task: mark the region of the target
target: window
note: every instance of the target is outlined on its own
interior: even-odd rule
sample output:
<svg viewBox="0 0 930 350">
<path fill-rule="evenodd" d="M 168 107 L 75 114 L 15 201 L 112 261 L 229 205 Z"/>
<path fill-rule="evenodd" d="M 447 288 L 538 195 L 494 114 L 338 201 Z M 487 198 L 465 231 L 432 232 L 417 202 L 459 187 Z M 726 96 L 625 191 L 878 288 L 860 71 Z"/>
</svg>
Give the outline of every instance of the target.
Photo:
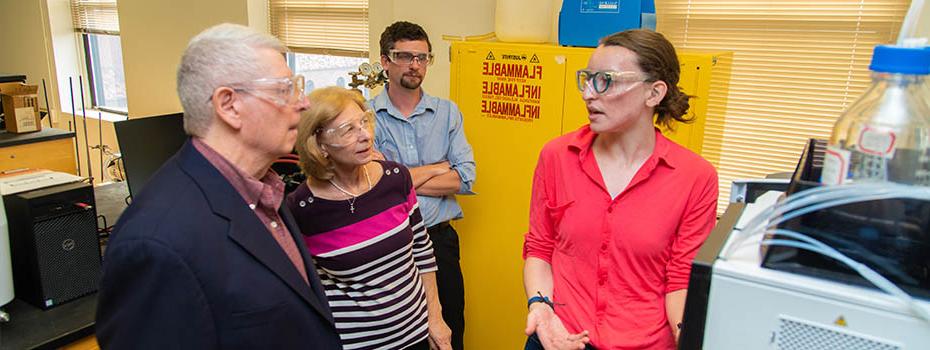
<svg viewBox="0 0 930 350">
<path fill-rule="evenodd" d="M 105 110 L 125 114 L 127 110 L 126 89 L 121 50 L 120 39 L 118 35 L 93 34 L 83 34 L 85 46 L 85 53 L 87 64 L 87 70 L 89 75 L 88 82 L 94 107 Z"/>
<path fill-rule="evenodd" d="M 72 18 L 76 32 L 80 32 L 83 40 L 86 68 L 88 75 L 87 83 L 89 88 L 93 107 L 103 110 L 123 114 L 127 114 L 127 105 L 125 81 L 116 4 L 116 0 L 71 0 Z"/>
<path fill-rule="evenodd" d="M 874 45 L 894 42 L 910 1 L 902 0 L 750 1 L 728 0 L 721 1 L 656 0 L 657 30 L 668 37 L 678 49 L 729 51 L 734 52 L 726 106 L 708 106 L 703 156 L 717 167 L 720 180 L 719 213 L 727 206 L 731 180 L 743 178 L 760 178 L 770 173 L 793 171 L 807 138 L 829 138 L 833 124 L 843 111 L 861 95 L 870 83 L 868 67 Z"/>
<path fill-rule="evenodd" d="M 295 73 L 304 75 L 305 79 L 305 91 L 308 93 L 318 87 L 337 86 L 348 88 L 348 83 L 351 79 L 349 73 L 358 70 L 359 65 L 365 62 L 369 62 L 367 58 L 349 57 L 313 54 L 292 53 L 287 56 L 289 66 Z M 369 91 L 363 86 L 359 88 L 367 99 Z"/>
<path fill-rule="evenodd" d="M 357 70 L 360 64 L 368 61 L 369 49 L 368 0 L 269 0 L 269 10 L 271 33 L 280 39 L 293 53 L 288 55 L 288 62 L 294 72 L 305 76 L 307 93 L 315 88 L 336 85 L 346 87 L 351 78 L 348 73 Z M 364 94 L 368 96 L 367 89 L 362 88 Z"/>
</svg>

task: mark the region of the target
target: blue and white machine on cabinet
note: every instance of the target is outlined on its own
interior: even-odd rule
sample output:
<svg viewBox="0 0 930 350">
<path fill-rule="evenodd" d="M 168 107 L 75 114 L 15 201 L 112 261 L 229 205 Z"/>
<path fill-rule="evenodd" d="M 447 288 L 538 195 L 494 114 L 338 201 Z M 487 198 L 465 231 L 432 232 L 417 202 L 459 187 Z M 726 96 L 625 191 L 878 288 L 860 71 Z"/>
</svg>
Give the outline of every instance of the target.
<svg viewBox="0 0 930 350">
<path fill-rule="evenodd" d="M 559 18 L 559 44 L 565 46 L 588 47 L 596 47 L 600 39 L 610 34 L 630 29 L 643 28 L 655 30 L 656 22 L 656 14 L 654 0 L 563 0 Z"/>
<path fill-rule="evenodd" d="M 895 350 L 904 349 L 930 349 L 930 188 L 925 187 L 882 183 L 821 187 L 816 180 L 820 178 L 825 142 L 812 139 L 808 144 L 790 181 L 756 180 L 734 182 L 731 202 L 694 259 L 678 348 L 723 350 L 764 349 L 792 350 L 863 349 Z"/>
<path fill-rule="evenodd" d="M 790 350 L 799 349 L 863 349 L 930 349 L 930 320 L 922 318 L 896 297 L 875 289 L 763 267 L 762 240 L 766 237 L 761 235 L 742 240 L 741 232 L 751 220 L 776 202 L 782 193 L 772 191 L 746 206 L 723 247 L 721 255 L 730 254 L 725 258 L 718 258 L 713 264 L 704 327 L 702 348 L 719 350 L 768 349 Z M 930 308 L 927 299 L 917 299 L 917 307 Z"/>
</svg>

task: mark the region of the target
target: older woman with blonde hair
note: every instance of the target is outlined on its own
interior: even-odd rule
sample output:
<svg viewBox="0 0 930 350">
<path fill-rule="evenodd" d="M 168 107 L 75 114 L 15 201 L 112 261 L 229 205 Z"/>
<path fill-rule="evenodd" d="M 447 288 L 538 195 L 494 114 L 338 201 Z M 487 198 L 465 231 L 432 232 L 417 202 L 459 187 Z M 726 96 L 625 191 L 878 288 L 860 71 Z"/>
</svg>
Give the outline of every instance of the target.
<svg viewBox="0 0 930 350">
<path fill-rule="evenodd" d="M 300 159 L 300 166 L 309 179 L 288 196 L 287 204 L 296 219 L 310 254 L 316 263 L 334 316 L 336 327 L 345 349 L 450 349 L 451 332 L 443 320 L 435 280 L 436 265 L 431 245 L 419 209 L 410 174 L 404 166 L 390 161 L 373 160 L 372 142 L 373 116 L 362 97 L 356 92 L 337 87 L 315 89 L 309 96 L 311 107 L 301 116 L 296 146 Z"/>
</svg>

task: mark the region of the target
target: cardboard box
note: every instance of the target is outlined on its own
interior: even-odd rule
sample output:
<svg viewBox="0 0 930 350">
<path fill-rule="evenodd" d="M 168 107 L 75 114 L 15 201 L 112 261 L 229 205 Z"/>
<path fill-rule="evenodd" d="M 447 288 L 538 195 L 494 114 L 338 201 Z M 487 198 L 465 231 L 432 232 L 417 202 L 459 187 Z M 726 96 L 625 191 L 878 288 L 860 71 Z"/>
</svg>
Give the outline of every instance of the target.
<svg viewBox="0 0 930 350">
<path fill-rule="evenodd" d="M 42 128 L 38 104 L 38 85 L 27 85 L 23 84 L 13 85 L 5 84 L 0 91 L 0 101 L 2 104 L 5 117 L 6 128 L 8 132 L 17 133 L 21 133 L 38 131 Z"/>
</svg>

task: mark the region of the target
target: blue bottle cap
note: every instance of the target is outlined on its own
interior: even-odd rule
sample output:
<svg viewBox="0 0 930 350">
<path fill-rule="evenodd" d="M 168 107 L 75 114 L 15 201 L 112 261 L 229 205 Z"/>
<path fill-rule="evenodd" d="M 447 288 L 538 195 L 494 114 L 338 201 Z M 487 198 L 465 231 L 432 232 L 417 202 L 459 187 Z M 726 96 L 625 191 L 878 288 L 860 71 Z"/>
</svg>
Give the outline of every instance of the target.
<svg viewBox="0 0 930 350">
<path fill-rule="evenodd" d="M 872 60 L 869 69 L 876 72 L 925 75 L 930 74 L 930 49 L 923 47 L 904 47 L 888 45 L 879 45 L 874 48 Z"/>
</svg>

